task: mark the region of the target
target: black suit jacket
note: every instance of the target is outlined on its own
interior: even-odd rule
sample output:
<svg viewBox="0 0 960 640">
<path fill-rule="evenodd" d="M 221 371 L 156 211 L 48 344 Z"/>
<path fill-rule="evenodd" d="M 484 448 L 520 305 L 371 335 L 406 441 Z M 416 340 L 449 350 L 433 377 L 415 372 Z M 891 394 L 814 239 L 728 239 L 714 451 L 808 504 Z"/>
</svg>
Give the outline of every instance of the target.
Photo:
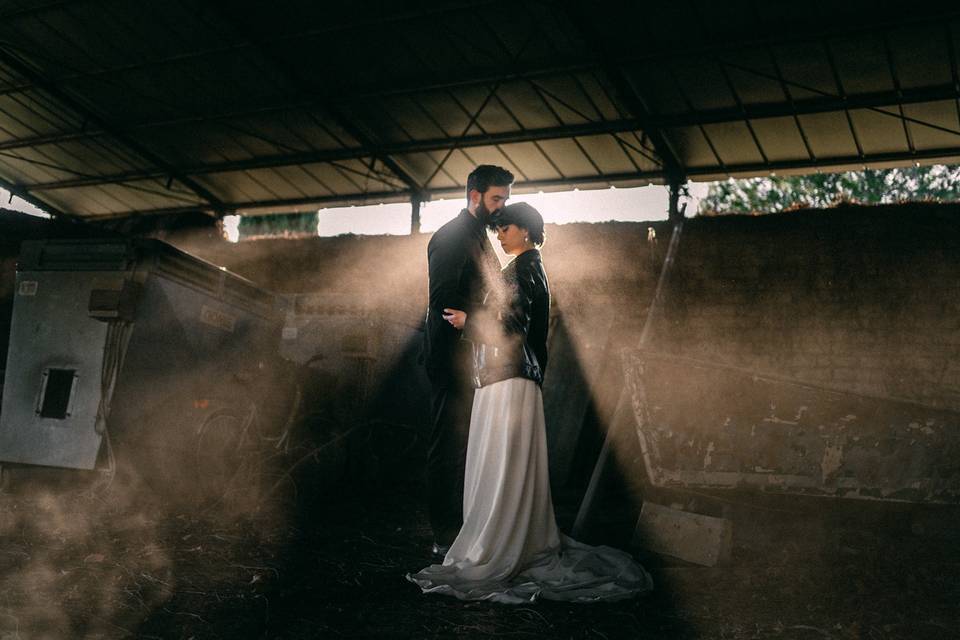
<svg viewBox="0 0 960 640">
<path fill-rule="evenodd" d="M 431 382 L 436 386 L 446 386 L 457 383 L 470 384 L 472 355 L 469 343 L 460 340 L 460 333 L 442 317 L 444 308 L 461 309 L 469 315 L 482 305 L 485 293 L 493 278 L 499 278 L 499 263 L 488 239 L 484 225 L 464 208 L 457 217 L 448 222 L 435 232 L 428 245 L 429 301 L 425 325 L 422 358 Z"/>
</svg>

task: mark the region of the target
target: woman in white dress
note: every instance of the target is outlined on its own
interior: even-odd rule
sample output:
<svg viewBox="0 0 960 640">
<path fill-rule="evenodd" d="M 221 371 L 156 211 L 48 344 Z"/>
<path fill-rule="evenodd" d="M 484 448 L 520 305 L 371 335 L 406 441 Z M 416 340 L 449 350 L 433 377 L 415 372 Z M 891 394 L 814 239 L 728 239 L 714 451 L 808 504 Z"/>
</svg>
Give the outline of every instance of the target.
<svg viewBox="0 0 960 640">
<path fill-rule="evenodd" d="M 461 310 L 445 309 L 445 318 L 474 343 L 474 368 L 476 391 L 471 416 L 463 501 L 464 524 L 441 564 L 434 564 L 406 577 L 427 593 L 440 593 L 466 600 L 485 600 L 516 604 L 545 599 L 586 602 L 628 599 L 652 589 L 652 578 L 626 553 L 609 547 L 584 545 L 558 532 L 550 493 L 541 385 L 547 362 L 547 337 L 550 299 L 548 284 L 538 248 L 544 241 L 543 219 L 534 207 L 522 202 L 505 207 L 493 221 L 501 247 L 515 258 L 503 269 L 501 287 L 494 287 L 483 309 L 468 318 Z"/>
</svg>

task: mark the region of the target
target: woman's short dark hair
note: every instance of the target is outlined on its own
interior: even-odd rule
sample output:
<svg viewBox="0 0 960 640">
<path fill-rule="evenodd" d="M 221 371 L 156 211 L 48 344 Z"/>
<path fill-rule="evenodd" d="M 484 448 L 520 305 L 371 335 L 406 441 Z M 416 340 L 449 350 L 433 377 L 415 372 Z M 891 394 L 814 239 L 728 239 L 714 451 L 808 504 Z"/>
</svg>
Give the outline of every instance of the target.
<svg viewBox="0 0 960 640">
<path fill-rule="evenodd" d="M 506 206 L 497 213 L 491 220 L 491 227 L 507 226 L 511 223 L 527 231 L 529 239 L 538 247 L 545 242 L 544 222 L 540 213 L 532 206 L 524 202 L 518 202 Z"/>
<path fill-rule="evenodd" d="M 475 189 L 481 194 L 486 193 L 491 186 L 502 186 L 504 187 L 512 185 L 514 181 L 514 175 L 509 171 L 499 166 L 493 165 L 479 165 L 468 176 L 466 188 L 466 194 L 468 201 L 470 196 L 470 191 Z"/>
</svg>

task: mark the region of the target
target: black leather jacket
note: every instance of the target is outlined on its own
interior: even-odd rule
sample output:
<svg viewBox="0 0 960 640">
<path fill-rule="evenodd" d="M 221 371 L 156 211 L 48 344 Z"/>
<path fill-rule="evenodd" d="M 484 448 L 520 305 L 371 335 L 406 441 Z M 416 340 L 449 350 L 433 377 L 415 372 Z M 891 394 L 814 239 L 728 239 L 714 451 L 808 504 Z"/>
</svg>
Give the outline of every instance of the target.
<svg viewBox="0 0 960 640">
<path fill-rule="evenodd" d="M 463 336 L 473 342 L 474 385 L 480 387 L 514 377 L 528 378 L 542 386 L 544 373 L 547 365 L 547 343 L 550 301 L 549 286 L 539 250 L 531 249 L 518 256 L 502 270 L 502 287 L 490 291 L 483 307 L 468 317 Z"/>
</svg>

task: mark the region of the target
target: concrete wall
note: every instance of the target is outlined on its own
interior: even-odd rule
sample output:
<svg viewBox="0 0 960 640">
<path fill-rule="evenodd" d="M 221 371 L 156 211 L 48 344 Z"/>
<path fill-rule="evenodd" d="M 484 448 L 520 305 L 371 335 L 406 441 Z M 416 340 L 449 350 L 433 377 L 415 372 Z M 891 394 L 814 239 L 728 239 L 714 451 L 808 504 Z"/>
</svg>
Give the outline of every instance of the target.
<svg viewBox="0 0 960 640">
<path fill-rule="evenodd" d="M 898 206 L 793 212 L 775 216 L 698 218 L 686 222 L 673 271 L 665 291 L 663 312 L 654 323 L 651 348 L 804 380 L 843 390 L 889 396 L 960 410 L 960 209 L 951 205 L 903 205 Z M 391 319 L 416 326 L 426 301 L 425 252 L 428 234 L 412 237 L 345 237 L 221 244 L 199 250 L 200 255 L 279 292 L 358 293 Z M 627 347 L 638 335 L 669 238 L 669 226 L 663 222 L 548 226 L 544 255 L 558 312 L 582 316 L 584 333 L 610 322 Z M 655 245 L 647 240 L 650 225 L 658 232 Z"/>
<path fill-rule="evenodd" d="M 887 396 L 960 410 L 960 208 L 953 206 L 905 206 L 793 212 L 777 216 L 701 219 L 692 221 L 685 232 L 670 285 L 663 321 L 657 324 L 656 342 L 662 349 L 850 391 Z"/>
<path fill-rule="evenodd" d="M 754 486 L 781 491 L 913 500 L 954 500 L 960 497 L 960 468 L 951 461 L 960 456 L 960 230 L 957 206 L 907 205 L 794 212 L 775 216 L 698 218 L 687 221 L 647 347 L 667 359 L 630 359 L 631 367 L 644 369 L 647 398 L 633 398 L 636 416 L 646 417 L 647 475 L 665 486 L 721 487 Z M 584 417 L 609 423 L 623 384 L 620 351 L 638 342 L 670 236 L 667 223 L 610 223 L 548 227 L 544 256 L 554 293 L 556 329 L 551 345 L 552 363 L 544 389 L 553 480 L 561 486 L 584 458 Z M 289 291 L 323 291 L 362 296 L 375 317 L 400 324 L 413 341 L 426 300 L 425 249 L 428 236 L 410 237 L 351 237 L 220 245 L 206 256 L 271 287 Z M 657 241 L 647 240 L 651 225 Z"/>
<path fill-rule="evenodd" d="M 687 220 L 659 315 L 655 316 L 648 348 L 676 359 L 660 369 L 667 379 L 666 391 L 704 383 L 706 366 L 748 378 L 752 374 L 807 383 L 826 393 L 809 401 L 827 406 L 834 391 L 853 393 L 859 406 L 896 406 L 897 420 L 908 420 L 902 434 L 885 445 L 889 449 L 910 445 L 912 424 L 924 417 L 910 418 L 913 406 L 940 411 L 935 423 L 945 429 L 928 438 L 924 455 L 909 459 L 909 464 L 937 464 L 928 452 L 952 447 L 960 395 L 960 211 L 956 205 L 911 205 L 793 212 L 774 216 L 698 218 Z M 283 348 L 303 363 L 324 350 L 341 349 L 326 362 L 357 361 L 357 336 L 333 336 L 331 327 L 348 327 L 388 337 L 372 344 L 379 359 L 377 387 L 397 387 L 413 403 L 410 379 L 398 386 L 389 375 L 415 368 L 415 347 L 426 300 L 426 245 L 430 235 L 263 240 L 232 244 L 188 233 L 167 237 L 172 243 L 273 290 L 298 295 L 299 333 L 288 335 Z M 620 349 L 637 345 L 671 232 L 667 222 L 548 226 L 543 253 L 554 294 L 556 327 L 550 350 L 566 355 L 553 358 L 544 395 L 554 416 L 551 454 L 567 468 L 573 464 L 584 416 L 592 410 L 602 422 L 609 420 L 623 384 Z M 698 401 L 697 389 L 688 388 L 685 402 L 701 413 L 686 418 L 704 424 L 716 418 L 710 405 Z M 9 303 L 12 260 L 6 250 L 0 305 Z M 704 440 L 698 459 L 718 461 Z M 684 373 L 683 358 L 696 361 L 697 374 Z M 786 464 L 775 452 L 763 451 L 764 460 Z M 790 446 L 780 435 L 764 447 Z M 423 415 L 425 398 L 409 415 Z M 727 465 L 736 474 L 748 460 Z M 870 419 L 879 425 L 887 419 L 880 412 Z M 354 320 L 333 320 L 331 314 L 346 314 Z M 656 233 L 655 242 L 647 239 L 650 226 Z M 743 393 L 765 393 L 745 386 Z M 960 473 L 945 467 L 938 474 Z"/>
</svg>

